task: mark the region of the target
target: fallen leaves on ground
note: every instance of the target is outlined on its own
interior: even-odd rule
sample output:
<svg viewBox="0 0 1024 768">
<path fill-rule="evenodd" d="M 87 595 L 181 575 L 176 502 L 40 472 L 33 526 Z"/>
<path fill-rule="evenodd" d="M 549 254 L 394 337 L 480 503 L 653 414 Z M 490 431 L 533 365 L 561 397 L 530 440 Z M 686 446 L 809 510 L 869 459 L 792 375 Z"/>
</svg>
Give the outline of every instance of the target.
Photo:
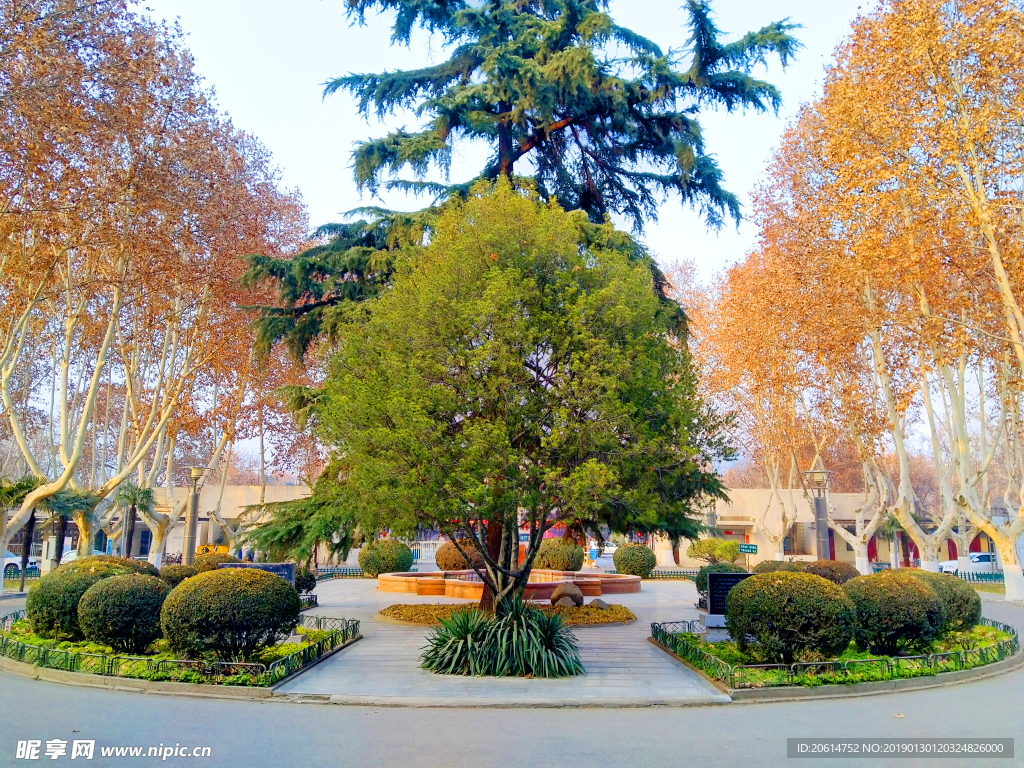
<svg viewBox="0 0 1024 768">
<path fill-rule="evenodd" d="M 538 603 L 536 607 L 549 613 L 554 612 L 562 615 L 566 623 L 571 626 L 591 626 L 625 622 L 635 620 L 635 615 L 623 605 L 610 605 L 606 610 L 586 605 L 579 607 L 555 607 Z M 438 625 L 440 620 L 450 618 L 453 613 L 474 608 L 476 604 L 396 604 L 379 611 L 382 616 L 403 621 L 430 626 Z"/>
</svg>

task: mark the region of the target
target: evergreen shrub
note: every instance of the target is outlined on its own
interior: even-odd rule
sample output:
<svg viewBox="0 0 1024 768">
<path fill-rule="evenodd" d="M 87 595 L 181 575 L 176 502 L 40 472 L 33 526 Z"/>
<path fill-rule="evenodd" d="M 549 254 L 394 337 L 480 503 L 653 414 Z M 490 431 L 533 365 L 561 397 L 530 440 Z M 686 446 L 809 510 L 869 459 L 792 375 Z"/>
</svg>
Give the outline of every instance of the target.
<svg viewBox="0 0 1024 768">
<path fill-rule="evenodd" d="M 804 572 L 823 577 L 836 584 L 841 585 L 852 579 L 861 575 L 855 567 L 845 562 L 830 560 L 818 560 L 804 564 Z"/>
<path fill-rule="evenodd" d="M 411 549 L 403 543 L 394 539 L 378 539 L 363 547 L 359 552 L 358 561 L 361 569 L 370 577 L 375 577 L 382 573 L 407 572 L 412 568 L 413 556 Z"/>
<path fill-rule="evenodd" d="M 78 606 L 78 619 L 82 632 L 87 640 L 108 645 L 119 653 L 142 654 L 151 643 L 161 637 L 160 619 L 161 609 L 165 599 L 171 590 L 166 581 L 156 577 L 138 574 L 128 574 L 100 580 L 91 586 L 82 596 Z"/>
<path fill-rule="evenodd" d="M 222 563 L 238 563 L 242 562 L 240 559 L 230 555 L 221 553 L 208 553 L 210 554 L 197 555 L 194 559 L 194 567 L 199 573 L 210 571 L 217 570 Z"/>
<path fill-rule="evenodd" d="M 584 559 L 584 549 L 574 541 L 557 537 L 542 540 L 537 554 L 534 561 L 534 568 L 567 571 L 578 571 L 582 568 Z"/>
<path fill-rule="evenodd" d="M 978 624 L 981 618 L 982 608 L 980 596 L 976 590 L 956 575 L 908 569 L 908 572 L 921 579 L 930 586 L 942 602 L 946 611 L 946 621 L 943 631 L 961 631 L 968 630 Z"/>
<path fill-rule="evenodd" d="M 857 577 L 845 583 L 842 587 L 854 603 L 857 613 L 857 625 L 855 637 L 858 648 L 876 654 L 891 655 L 919 651 L 942 634 L 947 621 L 946 609 L 935 590 L 923 579 L 905 569 L 881 571 L 875 574 Z"/>
<path fill-rule="evenodd" d="M 657 563 L 656 555 L 649 547 L 638 543 L 627 543 L 618 547 L 613 555 L 613 561 L 615 568 L 619 573 L 639 576 L 643 578 L 649 578 Z"/>
<path fill-rule="evenodd" d="M 438 548 L 435 555 L 435 561 L 439 570 L 449 571 L 469 570 L 472 566 L 469 560 L 462 554 L 452 541 L 447 541 Z M 470 556 L 475 564 L 482 569 L 484 564 L 483 559 L 476 549 L 474 543 L 471 539 L 459 539 L 458 543 Z"/>
<path fill-rule="evenodd" d="M 199 570 L 193 566 L 181 565 L 169 565 L 161 568 L 159 572 L 160 578 L 166 582 L 172 589 L 186 579 L 198 574 Z"/>
</svg>

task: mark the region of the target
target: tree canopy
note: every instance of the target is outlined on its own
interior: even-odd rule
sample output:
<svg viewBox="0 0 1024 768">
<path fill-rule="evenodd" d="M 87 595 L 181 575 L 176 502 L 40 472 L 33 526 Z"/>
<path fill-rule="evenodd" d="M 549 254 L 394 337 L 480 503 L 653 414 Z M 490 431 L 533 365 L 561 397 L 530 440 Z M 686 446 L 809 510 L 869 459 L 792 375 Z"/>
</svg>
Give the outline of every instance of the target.
<svg viewBox="0 0 1024 768">
<path fill-rule="evenodd" d="M 796 27 L 783 19 L 727 43 L 722 41 L 706 0 L 686 0 L 689 34 L 683 48 L 664 50 L 649 39 L 615 23 L 604 0 L 490 0 L 480 3 L 443 0 L 350 0 L 347 14 L 358 24 L 372 11 L 395 11 L 392 42 L 409 45 L 416 29 L 439 35 L 450 58 L 439 64 L 413 70 L 341 76 L 325 83 L 325 95 L 346 91 L 356 97 L 360 114 L 381 118 L 410 109 L 422 125 L 357 143 L 352 156 L 356 185 L 374 194 L 382 187 L 429 194 L 435 204 L 417 213 L 399 214 L 377 208 L 362 209 L 369 219 L 319 229 L 320 244 L 293 260 L 258 258 L 251 262 L 250 281 L 272 278 L 280 285 L 279 306 L 265 308 L 260 342 L 266 348 L 283 339 L 297 357 L 330 326 L 329 306 L 373 296 L 390 273 L 390 251 L 408 241 L 422 242 L 445 202 L 465 196 L 477 180 L 526 177 L 545 200 L 556 200 L 565 210 L 581 210 L 597 225 L 613 214 L 622 216 L 636 232 L 657 215 L 659 203 L 670 196 L 699 209 L 712 227 L 740 217 L 740 202 L 725 186 L 698 119 L 706 108 L 774 110 L 782 103 L 777 87 L 751 74 L 773 54 L 785 65 L 801 45 L 789 33 Z M 460 142 L 484 142 L 491 150 L 490 158 L 475 178 L 452 184 L 448 178 L 451 156 Z M 426 178 L 439 170 L 444 184 Z"/>
</svg>

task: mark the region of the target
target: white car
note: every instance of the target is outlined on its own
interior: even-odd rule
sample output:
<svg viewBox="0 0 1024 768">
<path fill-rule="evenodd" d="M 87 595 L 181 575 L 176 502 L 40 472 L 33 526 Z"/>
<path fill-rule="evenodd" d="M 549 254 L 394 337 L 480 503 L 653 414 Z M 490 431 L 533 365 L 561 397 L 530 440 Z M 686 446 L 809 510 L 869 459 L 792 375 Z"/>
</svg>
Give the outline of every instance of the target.
<svg viewBox="0 0 1024 768">
<path fill-rule="evenodd" d="M 976 552 L 969 552 L 970 565 L 967 571 L 971 573 L 992 573 L 996 572 L 996 557 L 994 553 Z M 949 560 L 938 563 L 940 572 L 956 574 L 959 569 L 959 564 L 958 560 Z"/>
<path fill-rule="evenodd" d="M 16 555 L 7 550 L 5 554 L 3 574 L 7 577 L 9 569 L 13 566 L 14 572 L 20 575 L 21 561 L 21 555 Z M 28 563 L 28 569 L 38 568 L 38 559 L 30 556 Z"/>
</svg>

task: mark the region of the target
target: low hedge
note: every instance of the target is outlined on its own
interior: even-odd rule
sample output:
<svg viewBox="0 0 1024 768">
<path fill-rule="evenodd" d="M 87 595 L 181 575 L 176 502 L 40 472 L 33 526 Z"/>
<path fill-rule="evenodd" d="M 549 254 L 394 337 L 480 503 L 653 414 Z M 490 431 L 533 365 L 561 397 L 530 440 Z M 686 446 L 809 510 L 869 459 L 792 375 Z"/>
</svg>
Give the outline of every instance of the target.
<svg viewBox="0 0 1024 768">
<path fill-rule="evenodd" d="M 827 579 L 813 574 L 780 571 L 772 573 L 754 575 L 742 581 L 730 590 L 726 603 L 726 625 L 741 652 L 746 652 L 753 644 L 755 653 L 762 661 L 791 663 L 797 654 L 809 651 L 829 657 L 837 655 L 847 648 L 855 632 L 856 608 L 840 587 Z"/>
<path fill-rule="evenodd" d="M 795 572 L 800 573 L 804 572 L 804 565 L 802 562 L 790 561 L 766 560 L 756 564 L 752 569 L 752 573 L 757 574 L 769 573 L 782 571 L 785 572 Z"/>
<path fill-rule="evenodd" d="M 733 563 L 720 562 L 707 565 L 700 568 L 695 578 L 695 582 L 699 597 L 699 607 L 708 608 L 708 573 L 747 573 L 746 569 Z"/>
<path fill-rule="evenodd" d="M 163 605 L 160 622 L 163 633 L 174 653 L 189 657 L 210 653 L 226 661 L 244 660 L 289 634 L 298 623 L 300 603 L 297 591 L 285 580 L 274 574 L 257 569 L 239 569 L 231 568 L 204 572 L 185 580 L 169 594 Z"/>
<path fill-rule="evenodd" d="M 162 606 L 171 589 L 167 582 L 157 577 L 138 574 L 128 574 L 100 580 L 92 585 L 82 596 L 78 606 L 78 618 L 81 629 L 87 640 L 107 645 L 119 653 L 142 654 L 150 644 L 161 637 L 160 618 Z"/>
<path fill-rule="evenodd" d="M 217 570 L 220 564 L 225 563 L 238 563 L 243 561 L 233 556 L 221 553 L 208 553 L 210 554 L 197 555 L 194 559 L 194 567 L 199 573 Z"/>
<path fill-rule="evenodd" d="M 861 575 L 855 567 L 845 562 L 832 560 L 818 560 L 804 564 L 803 572 L 823 577 L 836 584 L 841 585 Z"/>
<path fill-rule="evenodd" d="M 580 545 L 573 541 L 559 537 L 542 540 L 537 554 L 534 561 L 534 568 L 567 571 L 578 571 L 582 568 L 584 559 L 584 550 Z"/>
<path fill-rule="evenodd" d="M 295 587 L 298 592 L 304 594 L 313 592 L 317 585 L 317 581 L 316 574 L 306 567 L 298 567 L 295 572 Z"/>
<path fill-rule="evenodd" d="M 857 613 L 857 626 L 854 638 L 860 650 L 878 654 L 891 655 L 919 650 L 940 636 L 947 622 L 946 609 L 936 592 L 925 580 L 910 572 L 901 569 L 883 571 L 875 574 L 857 577 L 845 583 L 842 588 L 854 603 Z"/>
<path fill-rule="evenodd" d="M 443 544 L 436 550 L 435 559 L 438 569 L 446 571 L 468 570 L 473 566 L 451 540 Z M 476 549 L 474 543 L 471 539 L 459 539 L 458 543 L 462 550 L 469 554 L 473 562 L 482 570 L 484 563 L 482 557 Z"/>
<path fill-rule="evenodd" d="M 198 574 L 199 570 L 193 566 L 181 565 L 171 565 L 162 567 L 159 572 L 160 578 L 168 584 L 172 589 L 183 581 Z"/>
<path fill-rule="evenodd" d="M 95 555 L 77 559 L 61 565 L 54 571 L 72 571 L 85 570 L 98 573 L 103 572 L 115 575 L 122 573 L 136 573 L 155 577 L 159 577 L 159 572 L 156 567 L 145 561 L 108 555 Z"/>
<path fill-rule="evenodd" d="M 403 543 L 394 539 L 378 539 L 363 547 L 360 551 L 358 557 L 359 565 L 366 575 L 376 578 L 380 573 L 407 572 L 412 568 L 413 556 L 411 549 Z"/>
<path fill-rule="evenodd" d="M 908 572 L 921 579 L 930 586 L 942 602 L 946 611 L 946 620 L 943 631 L 958 631 L 969 630 L 981 621 L 982 607 L 980 596 L 972 586 L 955 575 L 908 569 Z"/>
<path fill-rule="evenodd" d="M 692 542 L 687 549 L 686 555 L 691 558 L 704 561 L 710 564 L 721 562 L 733 562 L 740 557 L 739 545 L 737 541 L 714 538 L 706 538 Z"/>
<path fill-rule="evenodd" d="M 29 591 L 26 601 L 26 610 L 34 633 L 44 638 L 79 640 L 84 638 L 79 622 L 78 610 L 79 602 L 87 590 L 102 579 L 127 574 L 120 568 L 113 569 L 106 564 L 98 564 L 93 568 L 82 568 L 63 570 L 59 568 L 41 578 L 36 586 Z"/>
<path fill-rule="evenodd" d="M 638 543 L 627 543 L 618 547 L 613 555 L 613 563 L 618 573 L 639 576 L 643 578 L 649 578 L 657 563 L 656 555 L 649 547 Z"/>
</svg>

